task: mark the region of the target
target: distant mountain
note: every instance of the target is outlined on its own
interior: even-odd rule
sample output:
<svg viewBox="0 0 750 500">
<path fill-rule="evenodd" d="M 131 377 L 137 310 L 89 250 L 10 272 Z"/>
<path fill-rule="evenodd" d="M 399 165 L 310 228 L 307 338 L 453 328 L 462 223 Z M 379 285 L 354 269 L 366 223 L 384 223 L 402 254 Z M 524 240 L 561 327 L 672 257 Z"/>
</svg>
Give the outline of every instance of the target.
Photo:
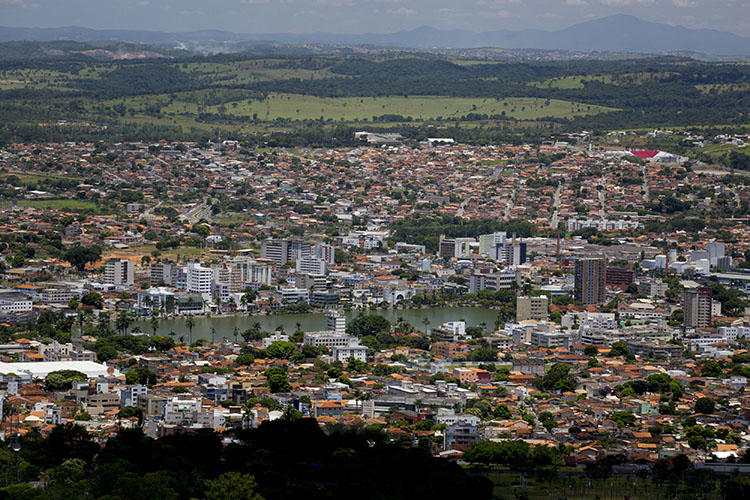
<svg viewBox="0 0 750 500">
<path fill-rule="evenodd" d="M 495 47 L 511 49 L 533 49 L 590 52 L 670 53 L 677 52 L 749 57 L 750 53 L 750 38 L 716 30 L 694 29 L 651 22 L 628 15 L 619 14 L 577 24 L 557 31 L 527 30 L 501 30 L 478 33 L 466 30 L 442 30 L 426 27 L 386 34 L 347 35 L 326 33 L 296 34 L 283 33 L 267 34 L 241 34 L 215 30 L 174 33 L 128 30 L 98 30 L 76 27 L 54 28 L 0 28 L 0 41 L 16 41 L 20 40 L 39 41 L 66 40 L 83 42 L 112 41 L 143 43 L 197 49 L 211 47 L 217 51 L 237 50 L 236 45 L 254 41 L 269 41 L 299 44 L 363 45 L 423 49 L 460 49 L 484 47 Z"/>
</svg>

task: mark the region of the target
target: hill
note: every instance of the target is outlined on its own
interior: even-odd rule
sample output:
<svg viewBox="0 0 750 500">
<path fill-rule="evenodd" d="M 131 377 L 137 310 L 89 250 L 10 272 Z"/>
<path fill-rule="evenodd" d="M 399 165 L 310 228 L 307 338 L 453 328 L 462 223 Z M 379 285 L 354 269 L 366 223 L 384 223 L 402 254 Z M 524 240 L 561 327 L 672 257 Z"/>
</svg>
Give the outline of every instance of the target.
<svg viewBox="0 0 750 500">
<path fill-rule="evenodd" d="M 664 53 L 685 52 L 746 57 L 750 56 L 750 38 L 716 30 L 694 29 L 647 21 L 628 15 L 620 14 L 584 22 L 557 31 L 547 31 L 531 29 L 476 32 L 465 30 L 442 30 L 430 27 L 424 27 L 387 34 L 343 34 L 321 33 L 299 34 L 281 33 L 259 34 L 242 34 L 216 30 L 207 30 L 175 33 L 131 30 L 96 30 L 78 27 L 48 28 L 16 28 L 0 27 L 0 41 L 46 41 L 65 40 L 81 42 L 113 41 L 149 44 L 226 52 L 240 51 L 247 41 L 268 41 L 300 44 L 307 43 L 341 45 L 362 45 L 424 49 L 449 49 L 491 47 L 514 49 L 537 49 L 594 52 Z"/>
</svg>

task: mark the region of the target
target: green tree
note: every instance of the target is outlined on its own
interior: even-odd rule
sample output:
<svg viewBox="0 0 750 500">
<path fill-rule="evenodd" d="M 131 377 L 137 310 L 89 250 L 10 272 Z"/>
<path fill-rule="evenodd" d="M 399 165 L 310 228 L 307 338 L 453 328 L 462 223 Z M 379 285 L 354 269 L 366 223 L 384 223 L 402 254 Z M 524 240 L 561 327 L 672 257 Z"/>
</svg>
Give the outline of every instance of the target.
<svg viewBox="0 0 750 500">
<path fill-rule="evenodd" d="M 509 408 L 506 403 L 502 403 L 497 405 L 493 411 L 493 415 L 495 418 L 503 420 L 511 418 L 512 414 Z"/>
<path fill-rule="evenodd" d="M 189 343 L 192 344 L 192 334 L 193 328 L 195 324 L 195 321 L 193 317 L 189 315 L 186 319 L 186 327 L 188 328 L 189 332 Z"/>
<path fill-rule="evenodd" d="M 63 253 L 62 258 L 76 268 L 79 272 L 83 272 L 85 270 L 85 266 L 89 263 L 98 261 L 101 257 L 101 248 L 94 246 L 87 247 L 78 245 L 69 249 Z"/>
<path fill-rule="evenodd" d="M 74 370 L 57 370 L 49 373 L 45 378 L 44 385 L 46 390 L 51 392 L 62 391 L 71 390 L 73 382 L 82 382 L 88 380 L 88 378 L 84 373 Z"/>
<path fill-rule="evenodd" d="M 289 359 L 295 351 L 297 349 L 293 343 L 286 341 L 276 341 L 271 343 L 266 350 L 267 355 L 271 358 L 276 359 Z"/>
<path fill-rule="evenodd" d="M 379 315 L 371 314 L 366 315 L 362 314 L 347 324 L 347 333 L 360 337 L 382 333 L 390 332 L 390 322 L 384 317 Z"/>
<path fill-rule="evenodd" d="M 146 368 L 139 367 L 132 370 L 126 371 L 126 382 L 131 385 L 137 384 L 141 384 L 151 386 L 155 384 L 157 380 L 156 374 Z"/>
<path fill-rule="evenodd" d="M 563 392 L 575 390 L 577 383 L 576 379 L 570 372 L 570 366 L 564 363 L 555 363 L 545 375 L 541 377 L 537 377 L 534 381 L 534 385 L 541 390 L 547 391 L 552 390 Z"/>
<path fill-rule="evenodd" d="M 272 393 L 287 392 L 291 390 L 291 385 L 288 380 L 286 370 L 281 367 L 273 367 L 266 370 L 263 374 L 266 376 L 268 385 Z"/>
<path fill-rule="evenodd" d="M 102 297 L 99 293 L 91 291 L 84 295 L 81 299 L 82 304 L 99 309 L 103 307 L 104 302 Z"/>
<path fill-rule="evenodd" d="M 700 397 L 696 402 L 694 409 L 696 413 L 710 414 L 714 412 L 715 406 L 715 402 L 711 398 L 705 397 Z"/>
<path fill-rule="evenodd" d="M 244 474 L 237 472 L 227 472 L 216 479 L 207 481 L 204 496 L 205 500 L 264 500 L 263 496 L 256 492 L 258 487 L 257 483 L 252 475 Z"/>
</svg>

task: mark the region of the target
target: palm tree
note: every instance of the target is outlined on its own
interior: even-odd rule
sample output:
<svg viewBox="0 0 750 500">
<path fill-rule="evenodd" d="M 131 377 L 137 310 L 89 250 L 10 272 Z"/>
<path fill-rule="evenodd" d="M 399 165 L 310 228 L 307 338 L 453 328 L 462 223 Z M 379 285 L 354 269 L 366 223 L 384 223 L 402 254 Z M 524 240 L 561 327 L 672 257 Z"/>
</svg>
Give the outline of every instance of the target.
<svg viewBox="0 0 750 500">
<path fill-rule="evenodd" d="M 79 311 L 78 314 L 78 318 L 80 335 L 84 334 L 83 333 L 83 331 L 84 319 L 85 319 L 84 315 L 85 313 L 81 311 Z"/>
<path fill-rule="evenodd" d="M 210 343 L 214 344 L 215 342 L 215 338 L 216 330 L 213 326 L 211 329 L 211 336 L 212 342 Z"/>
<path fill-rule="evenodd" d="M 122 334 L 126 333 L 129 326 L 130 326 L 131 320 L 127 313 L 123 310 L 116 319 L 115 324 L 116 329 Z"/>
<path fill-rule="evenodd" d="M 236 325 L 233 329 L 233 335 L 235 340 L 235 344 L 237 342 L 239 334 L 239 331 L 237 326 Z"/>
<path fill-rule="evenodd" d="M 159 321 L 157 317 L 153 316 L 150 321 L 150 323 L 153 333 L 153 335 L 156 335 L 159 325 Z"/>
<path fill-rule="evenodd" d="M 193 344 L 192 343 L 192 332 L 194 325 L 194 320 L 192 316 L 188 316 L 186 319 L 186 325 L 189 331 L 189 343 Z"/>
</svg>

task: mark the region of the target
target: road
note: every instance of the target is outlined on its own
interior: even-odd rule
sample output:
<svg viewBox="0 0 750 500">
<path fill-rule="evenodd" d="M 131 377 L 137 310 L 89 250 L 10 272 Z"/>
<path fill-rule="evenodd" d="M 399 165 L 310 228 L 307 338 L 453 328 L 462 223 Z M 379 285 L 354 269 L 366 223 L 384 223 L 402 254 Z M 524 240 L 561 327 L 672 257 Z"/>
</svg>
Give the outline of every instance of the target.
<svg viewBox="0 0 750 500">
<path fill-rule="evenodd" d="M 550 227 L 557 228 L 559 221 L 559 210 L 561 202 L 561 197 L 563 186 L 562 184 L 559 184 L 555 190 L 553 197 L 553 205 L 552 207 L 553 211 L 550 224 Z"/>
<path fill-rule="evenodd" d="M 203 201 L 182 215 L 189 224 L 194 224 L 201 220 L 202 218 L 206 218 L 209 214 L 211 208 Z"/>
<path fill-rule="evenodd" d="M 504 219 L 509 220 L 511 216 L 511 213 L 514 207 L 514 202 L 516 195 L 517 191 L 516 188 L 514 188 L 510 197 L 506 205 L 504 215 Z"/>
</svg>

